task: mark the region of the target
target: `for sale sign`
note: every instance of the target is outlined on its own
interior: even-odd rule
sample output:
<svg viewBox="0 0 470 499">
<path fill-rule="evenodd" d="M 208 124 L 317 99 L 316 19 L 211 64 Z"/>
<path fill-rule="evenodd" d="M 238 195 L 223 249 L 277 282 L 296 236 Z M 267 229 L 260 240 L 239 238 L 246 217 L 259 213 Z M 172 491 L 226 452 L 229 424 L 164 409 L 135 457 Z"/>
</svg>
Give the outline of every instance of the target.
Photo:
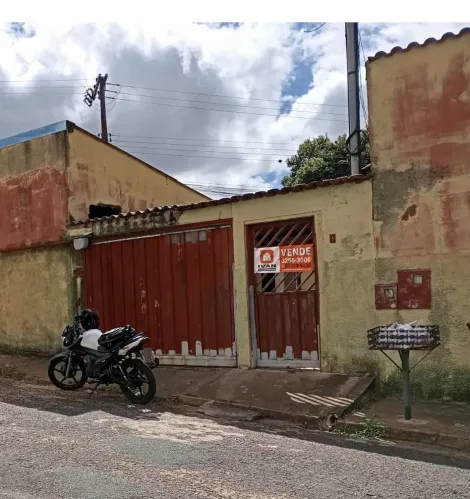
<svg viewBox="0 0 470 499">
<path fill-rule="evenodd" d="M 255 273 L 279 273 L 280 271 L 279 251 L 279 247 L 268 247 L 262 248 L 255 249 Z"/>
<path fill-rule="evenodd" d="M 254 255 L 255 265 L 255 273 L 269 273 L 292 272 L 306 272 L 314 270 L 314 259 L 313 245 L 295 245 L 275 247 L 257 248 Z"/>
<path fill-rule="evenodd" d="M 314 270 L 314 258 L 313 245 L 292 245 L 290 246 L 283 246 L 279 247 L 280 253 L 280 272 L 310 272 Z"/>
</svg>

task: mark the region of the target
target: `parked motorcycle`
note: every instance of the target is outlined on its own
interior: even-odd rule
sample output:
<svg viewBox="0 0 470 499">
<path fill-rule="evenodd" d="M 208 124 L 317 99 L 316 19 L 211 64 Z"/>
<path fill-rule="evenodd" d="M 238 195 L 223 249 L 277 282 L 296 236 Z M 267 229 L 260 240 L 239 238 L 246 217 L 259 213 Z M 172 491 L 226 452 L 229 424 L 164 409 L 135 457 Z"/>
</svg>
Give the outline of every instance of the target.
<svg viewBox="0 0 470 499">
<path fill-rule="evenodd" d="M 87 383 L 96 383 L 90 395 L 102 384 L 108 385 L 116 383 L 129 401 L 136 404 L 147 404 L 154 398 L 156 391 L 156 381 L 152 369 L 158 366 L 158 360 L 153 355 L 151 349 L 144 348 L 144 344 L 150 339 L 143 334 L 138 334 L 135 329 L 128 325 L 116 328 L 104 333 L 99 330 L 99 318 L 95 311 L 87 309 L 73 319 L 73 323 L 65 327 L 62 334 L 63 344 L 66 350 L 55 355 L 49 362 L 48 375 L 51 382 L 60 389 L 67 390 L 76 390 L 81 388 Z"/>
</svg>

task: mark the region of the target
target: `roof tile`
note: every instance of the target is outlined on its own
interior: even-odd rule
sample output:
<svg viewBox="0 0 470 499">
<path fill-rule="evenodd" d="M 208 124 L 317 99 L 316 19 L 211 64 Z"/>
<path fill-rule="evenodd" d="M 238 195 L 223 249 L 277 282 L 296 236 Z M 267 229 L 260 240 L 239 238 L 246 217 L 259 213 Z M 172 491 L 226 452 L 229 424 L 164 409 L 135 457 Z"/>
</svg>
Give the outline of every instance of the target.
<svg viewBox="0 0 470 499">
<path fill-rule="evenodd" d="M 464 27 L 460 32 L 456 34 L 449 32 L 445 33 L 440 39 L 430 38 L 427 39 L 421 44 L 415 41 L 410 43 L 406 48 L 404 48 L 397 46 L 393 48 L 387 53 L 383 51 L 379 51 L 373 56 L 369 57 L 367 63 L 369 63 L 381 58 L 385 57 L 389 57 L 397 53 L 401 53 L 406 52 L 414 48 L 423 47 L 432 44 L 437 43 L 441 43 L 447 39 L 454 38 L 458 38 L 465 34 L 470 34 L 470 27 Z"/>
</svg>

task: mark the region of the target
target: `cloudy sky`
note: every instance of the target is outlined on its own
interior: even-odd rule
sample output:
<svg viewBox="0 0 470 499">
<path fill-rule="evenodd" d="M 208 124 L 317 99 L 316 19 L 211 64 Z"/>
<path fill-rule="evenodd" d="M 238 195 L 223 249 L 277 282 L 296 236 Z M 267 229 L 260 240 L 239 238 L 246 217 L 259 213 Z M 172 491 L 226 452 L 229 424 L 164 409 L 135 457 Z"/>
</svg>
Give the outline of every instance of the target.
<svg viewBox="0 0 470 499">
<path fill-rule="evenodd" d="M 96 134 L 100 131 L 100 116 L 97 103 L 90 109 L 83 102 L 83 94 L 99 73 L 108 73 L 108 128 L 114 143 L 164 171 L 214 197 L 220 197 L 226 193 L 278 186 L 286 171 L 285 159 L 292 154 L 304 139 L 325 133 L 333 137 L 347 131 L 346 66 L 344 24 L 327 23 L 265 24 L 239 23 L 158 25 L 153 22 L 137 24 L 70 24 L 58 23 L 0 23 L 0 138 L 58 121 L 68 119 Z M 457 32 L 466 25 L 459 23 L 406 23 L 402 24 L 360 24 L 361 42 L 361 61 L 380 50 L 388 51 L 396 45 L 405 46 L 412 41 L 422 42 L 429 37 L 438 38 L 447 31 Z M 363 114 L 367 112 L 365 72 L 362 67 L 364 103 Z"/>
</svg>

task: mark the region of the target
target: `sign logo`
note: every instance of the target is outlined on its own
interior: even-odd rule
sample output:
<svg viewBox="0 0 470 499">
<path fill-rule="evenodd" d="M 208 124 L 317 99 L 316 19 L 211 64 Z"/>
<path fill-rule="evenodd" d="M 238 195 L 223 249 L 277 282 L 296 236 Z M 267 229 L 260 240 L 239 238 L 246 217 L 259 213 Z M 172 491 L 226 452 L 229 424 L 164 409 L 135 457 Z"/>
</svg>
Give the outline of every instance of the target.
<svg viewBox="0 0 470 499">
<path fill-rule="evenodd" d="M 260 252 L 260 259 L 261 263 L 264 263 L 269 264 L 274 262 L 274 251 L 270 249 L 262 249 Z"/>
</svg>

